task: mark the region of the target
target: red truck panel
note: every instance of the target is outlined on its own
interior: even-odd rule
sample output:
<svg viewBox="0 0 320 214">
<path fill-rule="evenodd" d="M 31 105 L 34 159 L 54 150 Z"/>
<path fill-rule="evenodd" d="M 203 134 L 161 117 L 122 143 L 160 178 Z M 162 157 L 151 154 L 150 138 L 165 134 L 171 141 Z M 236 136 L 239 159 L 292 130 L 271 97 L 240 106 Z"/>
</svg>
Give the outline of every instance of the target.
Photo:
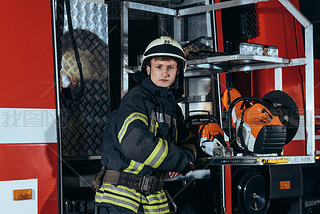
<svg viewBox="0 0 320 214">
<path fill-rule="evenodd" d="M 57 143 L 51 140 L 46 142 L 32 142 L 31 138 L 38 138 L 32 134 L 37 132 L 37 125 L 44 124 L 40 120 L 36 125 L 34 122 L 30 133 L 31 139 L 18 139 L 20 135 L 18 130 L 29 127 L 21 126 L 14 122 L 15 117 L 7 117 L 5 113 L 20 112 L 19 109 L 28 109 L 36 111 L 39 109 L 46 110 L 55 110 L 55 102 L 54 69 L 52 18 L 51 0 L 37 0 L 24 1 L 16 0 L 5 0 L 0 2 L 0 20 L 1 25 L 0 40 L 0 64 L 1 68 L 0 89 L 0 106 L 2 114 L 0 116 L 0 133 L 3 138 L 0 141 L 0 181 L 32 179 L 38 179 L 38 213 L 58 213 L 58 196 Z M 10 139 L 10 135 L 15 135 L 16 142 L 4 142 L 4 139 Z M 41 133 L 42 137 L 38 137 L 45 140 L 46 133 Z M 56 136 L 56 129 L 50 129 Z M 7 129 L 10 128 L 10 133 L 6 132 Z"/>
<path fill-rule="evenodd" d="M 27 144 L 10 144 L 0 145 L 0 181 L 11 180 L 38 179 L 38 212 L 45 214 L 58 214 L 58 187 L 57 156 L 57 143 L 47 144 L 46 143 L 40 144 L 35 144 L 29 143 Z"/>
<path fill-rule="evenodd" d="M 0 24 L 1 22 L 0 45 L 1 49 L 0 56 L 1 74 L 0 83 L 0 107 L 29 108 L 55 108 L 54 89 L 53 42 L 52 38 L 51 1 L 35 0 L 28 1 L 10 0 L 0 1 Z"/>
</svg>

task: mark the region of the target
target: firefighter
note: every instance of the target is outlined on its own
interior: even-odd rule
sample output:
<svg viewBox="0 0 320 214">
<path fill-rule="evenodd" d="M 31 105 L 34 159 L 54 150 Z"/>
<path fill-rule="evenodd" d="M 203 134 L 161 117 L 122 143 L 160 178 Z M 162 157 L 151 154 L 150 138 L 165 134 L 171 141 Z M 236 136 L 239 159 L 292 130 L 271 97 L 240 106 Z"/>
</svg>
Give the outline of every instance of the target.
<svg viewBox="0 0 320 214">
<path fill-rule="evenodd" d="M 165 174 L 173 177 L 181 174 L 184 175 L 192 169 L 197 153 L 195 143 L 197 138 L 186 128 L 181 110 L 177 104 L 177 100 L 172 91 L 173 86 L 186 69 L 186 61 L 184 53 L 179 43 L 167 36 L 162 36 L 149 44 L 144 52 L 142 62 L 142 72 L 143 76 L 142 83 L 130 90 L 123 98 L 117 112 L 109 117 L 102 147 L 102 164 L 105 169 L 102 185 L 97 191 L 95 199 L 97 207 L 100 209 L 100 213 L 170 213 L 168 201 L 161 179 Z"/>
</svg>

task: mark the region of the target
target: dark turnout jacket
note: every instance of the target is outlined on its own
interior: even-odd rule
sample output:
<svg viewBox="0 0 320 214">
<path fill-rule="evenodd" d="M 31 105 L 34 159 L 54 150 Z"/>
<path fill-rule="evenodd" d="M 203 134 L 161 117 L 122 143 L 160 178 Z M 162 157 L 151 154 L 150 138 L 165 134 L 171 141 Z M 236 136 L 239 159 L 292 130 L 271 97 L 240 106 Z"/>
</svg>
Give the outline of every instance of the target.
<svg viewBox="0 0 320 214">
<path fill-rule="evenodd" d="M 112 170 L 128 172 L 136 174 L 149 175 L 158 177 L 165 172 L 171 171 L 186 174 L 190 169 L 190 162 L 194 162 L 196 155 L 196 147 L 192 144 L 196 142 L 195 136 L 186 128 L 181 110 L 169 89 L 155 86 L 150 80 L 144 79 L 142 83 L 129 91 L 123 98 L 116 114 L 113 118 L 109 118 L 109 123 L 105 135 L 105 139 L 110 139 L 112 134 L 113 143 L 103 143 L 102 154 L 102 163 L 108 170 Z M 115 196 L 115 192 L 119 193 L 120 185 L 116 186 L 109 184 L 104 184 L 97 194 L 96 199 L 97 203 L 111 203 L 118 206 L 126 207 L 136 212 L 137 207 L 133 206 L 134 202 L 146 206 L 145 210 L 150 208 L 150 213 L 166 213 L 164 208 L 168 205 L 166 199 L 158 203 L 141 200 L 142 194 L 130 188 L 124 188 L 129 192 L 120 191 L 123 196 L 111 197 Z M 160 197 L 166 198 L 163 190 L 155 194 L 161 194 L 153 198 L 158 201 Z M 129 197 L 132 193 L 137 196 L 137 201 L 130 201 L 133 197 Z M 118 201 L 119 197 L 125 197 L 124 203 Z M 112 128 L 109 127 L 112 123 Z"/>
</svg>

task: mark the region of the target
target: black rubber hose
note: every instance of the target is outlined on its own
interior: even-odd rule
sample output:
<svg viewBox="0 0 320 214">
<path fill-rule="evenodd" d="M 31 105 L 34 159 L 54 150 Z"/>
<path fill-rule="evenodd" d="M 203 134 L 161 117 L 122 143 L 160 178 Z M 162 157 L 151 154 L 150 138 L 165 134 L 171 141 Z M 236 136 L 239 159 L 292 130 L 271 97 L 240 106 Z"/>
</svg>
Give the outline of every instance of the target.
<svg viewBox="0 0 320 214">
<path fill-rule="evenodd" d="M 65 0 L 66 9 L 68 25 L 68 29 L 70 33 L 70 36 L 72 45 L 74 52 L 77 65 L 79 71 L 80 85 L 80 90 L 76 97 L 74 99 L 72 96 L 72 100 L 78 101 L 83 97 L 84 91 L 84 84 L 82 67 L 79 54 L 76 43 L 74 37 L 74 33 L 73 28 L 72 21 L 71 17 L 70 0 Z"/>
</svg>

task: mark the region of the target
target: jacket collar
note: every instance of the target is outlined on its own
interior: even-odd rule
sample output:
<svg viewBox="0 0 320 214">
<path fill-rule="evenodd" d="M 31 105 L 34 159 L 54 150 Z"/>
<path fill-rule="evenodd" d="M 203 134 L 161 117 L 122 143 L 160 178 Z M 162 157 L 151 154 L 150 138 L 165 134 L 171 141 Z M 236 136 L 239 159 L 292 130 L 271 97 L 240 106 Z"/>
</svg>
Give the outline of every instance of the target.
<svg viewBox="0 0 320 214">
<path fill-rule="evenodd" d="M 148 77 L 144 79 L 143 78 L 141 86 L 146 89 L 152 93 L 157 97 L 158 97 L 171 100 L 172 101 L 176 101 L 175 96 L 174 98 L 173 94 L 170 89 L 164 88 L 166 87 L 161 87 L 157 86 L 151 81 L 149 77 Z"/>
</svg>

